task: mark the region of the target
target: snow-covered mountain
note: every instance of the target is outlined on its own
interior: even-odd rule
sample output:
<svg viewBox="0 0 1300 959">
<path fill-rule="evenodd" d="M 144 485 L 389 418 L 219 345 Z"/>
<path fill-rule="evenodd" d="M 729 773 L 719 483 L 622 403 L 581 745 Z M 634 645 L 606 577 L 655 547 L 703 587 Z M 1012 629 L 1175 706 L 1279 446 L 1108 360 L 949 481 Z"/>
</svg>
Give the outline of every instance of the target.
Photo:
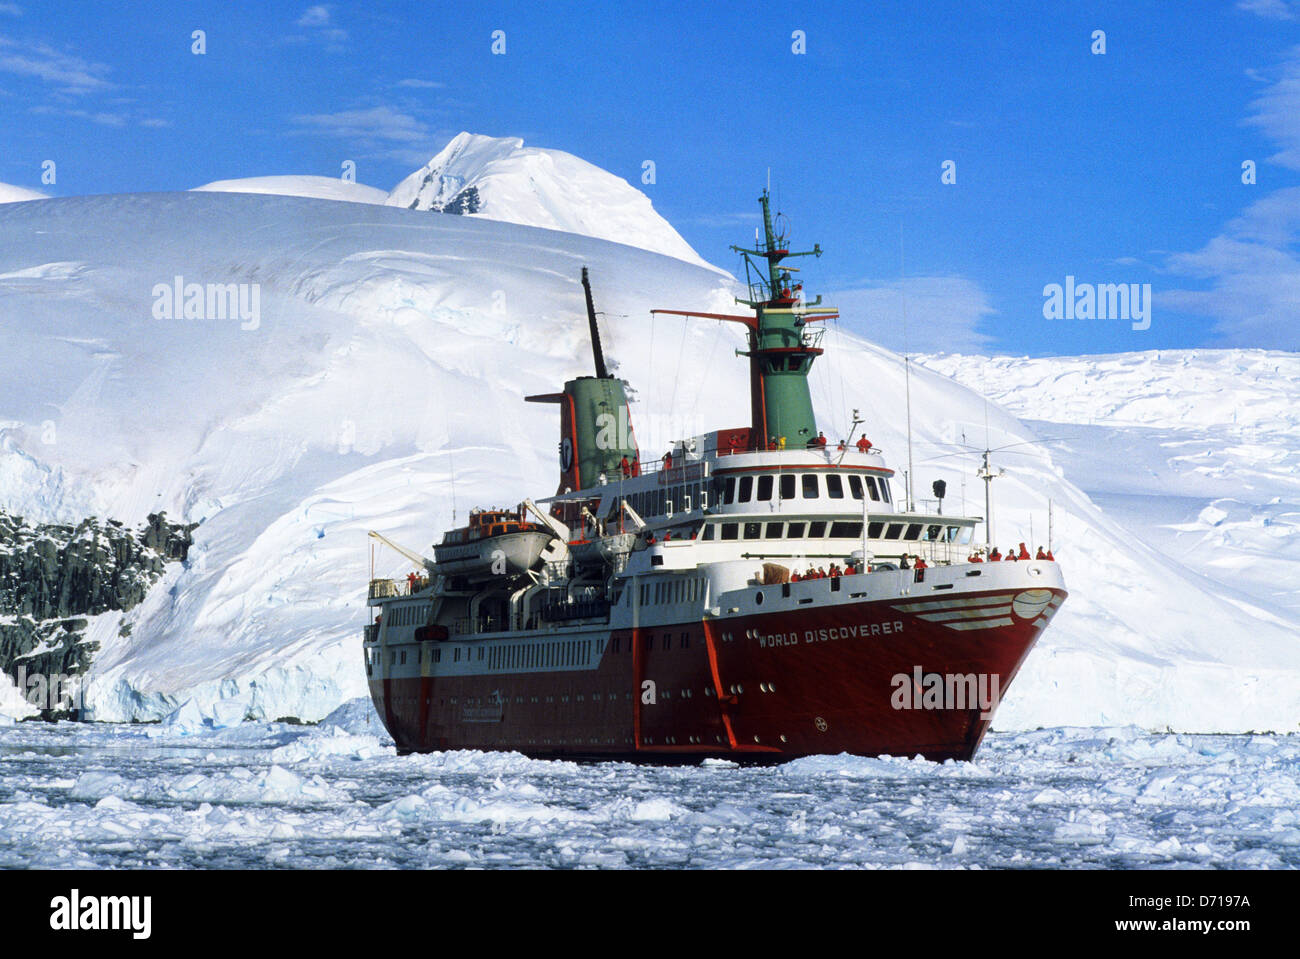
<svg viewBox="0 0 1300 959">
<path fill-rule="evenodd" d="M 735 282 L 715 269 L 619 243 L 492 220 L 279 196 L 191 192 L 59 199 L 0 207 L 0 503 L 34 521 L 102 516 L 133 525 L 161 509 L 177 521 L 201 521 L 184 565 L 173 565 L 138 607 L 94 616 L 87 634 L 101 646 L 92 671 L 91 704 L 98 719 L 155 718 L 181 706 L 211 714 L 316 719 L 365 690 L 359 652 L 371 528 L 425 551 L 438 533 L 474 505 L 511 504 L 555 486 L 554 410 L 522 401 L 589 369 L 580 269 L 589 265 L 611 356 L 639 394 L 633 413 L 637 438 L 651 458 L 674 437 L 747 422 L 746 366 L 732 355 L 740 332 L 733 325 L 648 315 L 653 306 L 728 311 Z M 981 495 L 963 459 L 948 456 L 962 432 L 1020 452 L 996 488 L 999 542 L 1043 541 L 1049 497 L 1054 506 L 1056 546 L 1073 594 L 1022 671 L 997 717 L 998 728 L 1125 723 L 1189 731 L 1294 730 L 1300 711 L 1300 617 L 1284 604 L 1205 576 L 1143 541 L 1132 525 L 1107 516 L 1070 478 L 1069 465 L 1024 422 L 945 376 L 913 366 L 911 388 L 919 492 L 940 477 L 949 485 L 948 508 L 981 512 Z M 854 407 L 866 413 L 870 436 L 898 468 L 905 464 L 904 368 L 900 357 L 831 327 L 813 375 L 814 400 L 828 437 L 846 434 Z M 171 319 L 158 305 L 179 275 L 187 283 L 245 285 L 248 317 Z M 1092 451 L 1122 477 L 1132 464 L 1111 456 L 1107 437 Z M 381 554 L 379 574 L 402 574 L 402 560 Z"/>
<path fill-rule="evenodd" d="M 524 147 L 520 138 L 497 138 L 461 132 L 426 165 L 395 186 L 386 203 L 411 210 L 449 212 L 575 233 L 631 245 L 708 266 L 665 219 L 655 212 L 648 197 L 622 179 L 571 154 L 555 150 Z"/>
<path fill-rule="evenodd" d="M 47 198 L 45 194 L 26 188 L 0 182 L 0 204 L 29 201 Z"/>
<path fill-rule="evenodd" d="M 1300 614 L 1300 417 L 1295 404 L 1300 392 L 1300 355 L 1275 351 L 1238 350 L 1168 351 L 1042 359 L 945 355 L 921 359 L 928 366 L 982 392 L 1037 429 L 1068 476 L 1113 517 L 1180 562 L 1229 588 L 1293 614 Z M 1011 450 L 999 459 L 1011 469 L 1019 456 Z M 982 435 L 970 434 L 969 443 L 982 443 Z"/>
<path fill-rule="evenodd" d="M 193 188 L 198 191 L 279 195 L 373 204 L 385 204 L 388 194 L 383 190 L 334 177 L 302 175 L 285 175 L 246 178 L 215 181 Z"/>
</svg>

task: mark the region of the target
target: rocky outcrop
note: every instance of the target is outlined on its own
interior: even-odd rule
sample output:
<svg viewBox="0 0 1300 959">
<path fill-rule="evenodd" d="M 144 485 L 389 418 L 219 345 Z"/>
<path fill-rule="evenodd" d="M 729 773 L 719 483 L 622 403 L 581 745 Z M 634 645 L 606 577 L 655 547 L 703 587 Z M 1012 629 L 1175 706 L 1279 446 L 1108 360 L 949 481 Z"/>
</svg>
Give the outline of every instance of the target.
<svg viewBox="0 0 1300 959">
<path fill-rule="evenodd" d="M 48 524 L 33 525 L 0 509 L 0 670 L 11 676 L 77 676 L 87 671 L 98 645 L 86 640 L 87 617 L 114 610 L 128 611 L 143 600 L 149 588 L 163 575 L 168 562 L 185 561 L 196 524 L 170 523 L 163 513 L 152 514 L 141 528 L 135 531 L 114 520 L 86 519 L 76 525 Z M 64 710 L 48 708 L 49 702 L 34 703 L 46 716 L 67 715 Z"/>
</svg>

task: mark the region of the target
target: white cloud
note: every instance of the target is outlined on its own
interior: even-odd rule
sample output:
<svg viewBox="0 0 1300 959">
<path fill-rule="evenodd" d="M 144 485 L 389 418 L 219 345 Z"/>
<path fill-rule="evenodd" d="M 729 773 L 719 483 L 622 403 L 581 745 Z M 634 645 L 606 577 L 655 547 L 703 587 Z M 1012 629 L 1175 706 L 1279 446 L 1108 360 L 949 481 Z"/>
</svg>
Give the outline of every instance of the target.
<svg viewBox="0 0 1300 959">
<path fill-rule="evenodd" d="M 1264 194 L 1199 250 L 1168 255 L 1164 268 L 1171 273 L 1200 280 L 1209 286 L 1200 290 L 1172 290 L 1156 295 L 1161 305 L 1210 317 L 1216 321 L 1215 334 L 1224 345 L 1294 350 L 1300 347 L 1300 203 L 1300 187 L 1288 187 Z M 1247 124 L 1258 127 L 1283 149 L 1269 160 L 1300 171 L 1300 47 L 1294 47 L 1271 85 L 1251 102 Z M 1259 188 L 1242 184 L 1242 191 Z"/>
<path fill-rule="evenodd" d="M 43 43 L 18 43 L 0 35 L 0 71 L 23 76 L 34 77 L 56 86 L 66 93 L 79 95 L 106 90 L 113 87 L 105 78 L 109 71 L 108 66 L 83 60 L 55 49 Z"/>
<path fill-rule="evenodd" d="M 1226 345 L 1300 350 L 1300 202 L 1300 186 L 1268 193 L 1229 224 L 1223 234 L 1212 239 L 1199 251 L 1170 255 L 1165 266 L 1173 273 L 1210 282 L 1208 290 L 1172 290 L 1156 296 L 1160 304 L 1215 318 L 1218 338 Z"/>
<path fill-rule="evenodd" d="M 325 5 L 316 5 L 305 10 L 297 22 L 297 26 L 312 27 L 320 27 L 329 25 L 331 21 L 331 12 L 329 7 Z"/>
<path fill-rule="evenodd" d="M 1270 138 L 1282 146 L 1283 150 L 1267 159 L 1291 169 L 1300 170 L 1300 45 L 1290 50 L 1288 58 L 1282 65 L 1279 78 L 1249 104 L 1252 113 L 1245 121 L 1247 125 L 1258 127 Z"/>
<path fill-rule="evenodd" d="M 825 296 L 824 303 L 839 308 L 843 324 L 875 342 L 897 351 L 981 353 L 993 338 L 979 329 L 985 318 L 997 312 L 989 305 L 985 292 L 975 283 L 960 276 L 916 276 L 878 286 L 851 288 Z M 906 344 L 903 326 L 904 307 L 906 311 Z M 900 289 L 905 289 L 906 297 L 900 296 Z"/>
<path fill-rule="evenodd" d="M 397 87 L 423 89 L 441 89 L 446 87 L 445 83 L 416 78 L 407 78 L 400 81 L 396 84 Z"/>
<path fill-rule="evenodd" d="M 1268 19 L 1281 20 L 1297 20 L 1297 13 L 1293 6 L 1285 0 L 1238 0 L 1236 8 Z"/>
<path fill-rule="evenodd" d="M 315 5 L 306 9 L 297 21 L 297 26 L 305 28 L 310 31 L 311 37 L 326 42 L 326 50 L 339 51 L 348 38 L 347 32 L 334 24 L 332 16 L 332 7 L 327 5 Z"/>
<path fill-rule="evenodd" d="M 364 109 L 348 110 L 327 114 L 298 115 L 291 119 L 299 128 L 292 132 L 298 135 L 320 135 L 347 141 L 351 148 L 377 151 L 376 155 L 415 165 L 426 163 L 432 154 L 427 147 L 417 145 L 434 143 L 436 139 L 423 121 L 409 114 L 388 106 L 377 106 Z"/>
<path fill-rule="evenodd" d="M 44 115 L 70 117 L 87 120 L 105 126 L 122 127 L 128 124 L 128 118 L 125 114 L 106 111 L 95 111 L 76 108 L 66 108 L 42 104 L 30 108 L 28 112 L 38 115 Z"/>
</svg>

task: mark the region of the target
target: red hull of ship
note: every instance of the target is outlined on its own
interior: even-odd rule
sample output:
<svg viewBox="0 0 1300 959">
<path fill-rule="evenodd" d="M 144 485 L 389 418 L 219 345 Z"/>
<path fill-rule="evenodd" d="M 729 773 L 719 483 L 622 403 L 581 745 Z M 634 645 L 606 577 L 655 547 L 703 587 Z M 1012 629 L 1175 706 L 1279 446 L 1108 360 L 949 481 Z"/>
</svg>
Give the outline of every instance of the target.
<svg viewBox="0 0 1300 959">
<path fill-rule="evenodd" d="M 993 625 L 983 626 L 917 609 L 914 603 L 886 600 L 610 632 L 598 666 L 584 670 L 500 673 L 457 677 L 371 678 L 372 699 L 401 752 L 459 749 L 510 750 L 538 757 L 695 761 L 708 756 L 755 761 L 782 761 L 812 754 L 921 755 L 932 760 L 972 758 L 990 724 L 991 711 L 968 699 L 928 709 L 912 679 L 918 667 L 923 674 L 984 677 L 984 689 L 1005 692 L 1033 644 L 1066 594 L 1053 588 L 1051 604 L 1027 618 L 1009 612 L 1015 591 L 966 595 L 969 602 L 1003 603 L 1008 612 Z"/>
</svg>

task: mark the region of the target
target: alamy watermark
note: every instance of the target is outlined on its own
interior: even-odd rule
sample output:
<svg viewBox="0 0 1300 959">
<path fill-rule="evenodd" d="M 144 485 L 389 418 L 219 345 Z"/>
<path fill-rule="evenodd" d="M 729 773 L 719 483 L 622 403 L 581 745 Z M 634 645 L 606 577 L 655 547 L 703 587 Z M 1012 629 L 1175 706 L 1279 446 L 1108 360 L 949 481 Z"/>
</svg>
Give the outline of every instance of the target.
<svg viewBox="0 0 1300 959">
<path fill-rule="evenodd" d="M 1151 284 L 1078 283 L 1073 275 L 1067 275 L 1064 284 L 1050 283 L 1043 288 L 1044 304 L 1042 310 L 1044 319 L 1084 320 L 1089 319 L 1131 321 L 1133 331 L 1144 331 L 1150 328 L 1152 292 Z"/>
<path fill-rule="evenodd" d="M 5 675 L 13 684 L 24 700 L 35 709 L 43 711 L 83 711 L 86 696 L 86 679 L 80 675 L 36 673 L 29 673 L 24 665 L 19 665 L 12 676 Z"/>
<path fill-rule="evenodd" d="M 84 895 L 74 887 L 67 896 L 57 896 L 50 900 L 50 928 L 55 931 L 129 931 L 135 940 L 147 940 L 151 935 L 152 896 L 102 896 Z"/>
<path fill-rule="evenodd" d="M 158 283 L 151 290 L 153 299 L 152 314 L 155 319 L 240 320 L 240 329 L 246 331 L 257 330 L 260 326 L 260 283 L 208 283 L 186 282 L 184 276 L 176 275 L 171 283 Z"/>
<path fill-rule="evenodd" d="M 1000 699 L 1000 677 L 994 673 L 925 673 L 922 666 L 916 665 L 911 674 L 899 673 L 890 678 L 894 691 L 891 696 L 892 709 L 961 710 L 980 709 L 980 719 L 991 719 Z"/>
</svg>

